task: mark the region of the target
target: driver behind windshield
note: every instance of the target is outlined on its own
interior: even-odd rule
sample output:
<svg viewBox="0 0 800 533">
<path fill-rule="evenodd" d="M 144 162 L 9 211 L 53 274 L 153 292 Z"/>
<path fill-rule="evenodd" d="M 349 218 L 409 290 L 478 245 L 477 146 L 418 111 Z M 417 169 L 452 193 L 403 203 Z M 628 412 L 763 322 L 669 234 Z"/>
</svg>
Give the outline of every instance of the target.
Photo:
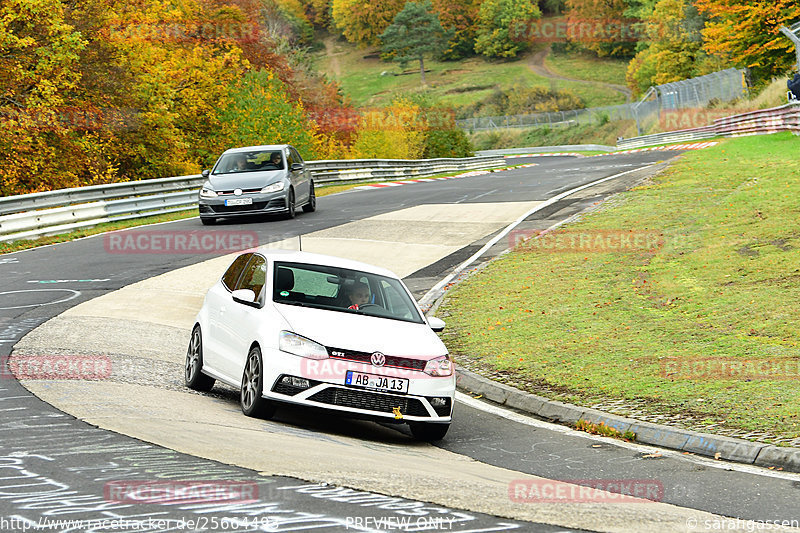
<svg viewBox="0 0 800 533">
<path fill-rule="evenodd" d="M 231 167 L 227 170 L 230 172 L 238 172 L 246 170 L 247 164 L 247 157 L 243 154 L 237 154 L 232 158 Z"/>
<path fill-rule="evenodd" d="M 355 282 L 347 288 L 347 295 L 350 305 L 348 309 L 358 310 L 359 307 L 369 302 L 370 296 L 370 291 L 368 286 L 362 282 Z"/>
</svg>

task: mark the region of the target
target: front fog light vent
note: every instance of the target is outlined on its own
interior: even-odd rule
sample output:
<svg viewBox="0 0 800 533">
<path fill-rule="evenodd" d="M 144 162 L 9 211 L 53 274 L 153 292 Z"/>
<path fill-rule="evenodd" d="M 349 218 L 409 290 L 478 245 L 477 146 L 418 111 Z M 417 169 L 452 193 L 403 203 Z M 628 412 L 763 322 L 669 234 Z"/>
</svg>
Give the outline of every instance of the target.
<svg viewBox="0 0 800 533">
<path fill-rule="evenodd" d="M 296 388 L 305 389 L 309 388 L 310 384 L 308 380 L 303 378 L 299 378 L 294 376 L 284 376 L 281 380 L 282 384 L 291 386 Z"/>
<path fill-rule="evenodd" d="M 443 407 L 448 404 L 447 403 L 447 398 L 441 397 L 434 397 L 430 399 L 431 406 L 435 408 L 438 407 Z"/>
</svg>

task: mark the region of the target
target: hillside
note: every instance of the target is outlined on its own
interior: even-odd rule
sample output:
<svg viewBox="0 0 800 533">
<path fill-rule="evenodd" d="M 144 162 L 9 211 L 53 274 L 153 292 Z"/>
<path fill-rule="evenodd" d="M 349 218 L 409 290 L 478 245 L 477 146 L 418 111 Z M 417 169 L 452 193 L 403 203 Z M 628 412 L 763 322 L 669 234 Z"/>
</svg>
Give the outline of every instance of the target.
<svg viewBox="0 0 800 533">
<path fill-rule="evenodd" d="M 489 97 L 497 90 L 504 91 L 516 87 L 552 89 L 571 92 L 586 107 L 620 104 L 628 100 L 624 90 L 626 61 L 612 58 L 595 58 L 583 53 L 547 54 L 547 48 L 540 47 L 512 61 L 488 60 L 478 56 L 456 61 L 426 61 L 427 87 L 421 87 L 418 71 L 411 64 L 403 71 L 398 64 L 380 60 L 377 48 L 361 48 L 328 34 L 323 34 L 319 37 L 325 45 L 315 56 L 317 70 L 339 83 L 344 94 L 357 107 L 374 107 L 388 105 L 395 97 L 425 94 L 439 105 L 456 108 L 469 106 Z"/>
</svg>

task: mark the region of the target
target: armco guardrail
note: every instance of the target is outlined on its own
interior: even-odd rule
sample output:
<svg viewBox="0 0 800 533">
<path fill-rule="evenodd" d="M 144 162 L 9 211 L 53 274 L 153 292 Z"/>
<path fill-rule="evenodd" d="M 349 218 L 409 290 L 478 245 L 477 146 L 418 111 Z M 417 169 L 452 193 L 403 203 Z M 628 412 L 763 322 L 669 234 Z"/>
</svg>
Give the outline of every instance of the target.
<svg viewBox="0 0 800 533">
<path fill-rule="evenodd" d="M 201 175 L 184 176 L 65 189 L 0 198 L 0 241 L 11 241 L 61 233 L 106 222 L 163 214 L 191 209 L 197 206 L 197 191 L 204 181 Z M 484 169 L 505 166 L 505 159 L 496 155 L 468 158 L 449 158 L 418 160 L 335 160 L 306 162 L 316 182 L 321 183 L 392 179 L 407 177 L 424 177 L 447 172 Z"/>
<path fill-rule="evenodd" d="M 618 148 L 628 149 L 667 143 L 695 141 L 720 136 L 734 136 L 775 133 L 782 131 L 791 131 L 796 134 L 800 135 L 800 102 L 794 102 L 773 108 L 743 113 L 714 120 L 711 125 L 697 128 L 681 130 L 637 137 L 622 140 L 617 143 Z"/>
</svg>

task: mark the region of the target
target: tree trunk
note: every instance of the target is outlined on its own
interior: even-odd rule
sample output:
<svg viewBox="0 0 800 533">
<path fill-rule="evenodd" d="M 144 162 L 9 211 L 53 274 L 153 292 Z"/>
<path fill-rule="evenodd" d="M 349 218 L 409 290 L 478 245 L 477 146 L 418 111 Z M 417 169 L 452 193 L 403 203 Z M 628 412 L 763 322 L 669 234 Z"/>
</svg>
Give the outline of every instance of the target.
<svg viewBox="0 0 800 533">
<path fill-rule="evenodd" d="M 420 56 L 419 58 L 421 77 L 421 83 L 423 86 L 426 85 L 425 73 L 423 56 Z"/>
</svg>

